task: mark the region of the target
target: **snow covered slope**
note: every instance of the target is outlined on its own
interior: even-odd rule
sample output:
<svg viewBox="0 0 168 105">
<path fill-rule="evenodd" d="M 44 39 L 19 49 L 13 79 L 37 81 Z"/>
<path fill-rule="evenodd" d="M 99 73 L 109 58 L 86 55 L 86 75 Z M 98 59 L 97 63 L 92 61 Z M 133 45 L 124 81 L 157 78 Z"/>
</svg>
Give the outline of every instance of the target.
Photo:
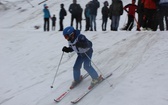
<svg viewBox="0 0 168 105">
<path fill-rule="evenodd" d="M 89 86 L 91 79 L 90 77 L 86 79 L 76 88 L 68 94 L 63 101 L 59 103 L 56 103 L 52 100 L 57 97 L 68 88 L 73 80 L 72 72 L 72 68 L 76 58 L 76 53 L 64 54 L 57 76 L 52 89 L 50 87 L 53 81 L 56 70 L 62 54 L 62 47 L 67 45 L 67 41 L 63 38 L 62 33 L 57 31 L 43 32 L 43 14 L 42 12 L 43 4 L 38 6 L 39 0 L 30 0 L 34 7 L 31 6 L 27 1 L 21 0 L 1 0 L 0 2 L 6 5 L 9 9 L 5 10 L 1 8 L 0 14 L 1 16 L 0 33 L 0 105 L 56 105 L 54 104 L 63 105 L 71 105 L 70 101 L 82 93 Z M 152 105 L 168 105 L 168 82 L 167 84 L 168 76 L 168 39 L 167 32 L 162 32 L 158 31 L 154 32 L 148 31 L 144 31 L 138 32 L 134 30 L 130 32 L 122 31 L 114 32 L 109 30 L 110 20 L 108 22 L 108 29 L 105 33 L 101 31 L 101 10 L 99 7 L 99 12 L 97 18 L 97 32 L 85 32 L 84 29 L 85 21 L 83 21 L 82 33 L 88 37 L 93 43 L 94 52 L 92 60 L 96 66 L 104 75 L 108 73 L 112 72 L 113 76 L 108 79 L 108 81 L 102 83 L 82 100 L 78 105 Z M 67 11 L 69 4 L 73 1 L 69 0 L 48 0 L 47 3 L 52 14 L 56 14 L 57 18 L 60 8 L 60 3 L 64 2 Z M 64 22 L 65 26 L 70 25 L 70 15 L 69 12 Z M 120 26 L 121 28 L 125 22 L 126 13 L 121 17 Z M 84 9 L 86 3 L 90 0 L 78 0 Z M 42 27 L 38 30 L 34 29 L 35 24 Z M 104 0 L 99 0 L 102 8 Z M 124 0 L 123 2 L 125 6 L 129 1 Z M 57 21 L 57 30 L 59 30 L 58 19 Z M 81 69 L 83 75 L 86 71 Z M 114 85 L 110 87 L 109 83 Z M 110 4 L 111 0 L 109 0 Z"/>
</svg>

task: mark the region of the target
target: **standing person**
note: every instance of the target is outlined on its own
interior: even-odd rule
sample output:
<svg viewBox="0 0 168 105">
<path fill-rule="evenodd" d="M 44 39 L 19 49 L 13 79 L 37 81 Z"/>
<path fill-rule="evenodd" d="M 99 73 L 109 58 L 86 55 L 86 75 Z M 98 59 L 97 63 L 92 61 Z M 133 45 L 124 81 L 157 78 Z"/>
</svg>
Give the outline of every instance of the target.
<svg viewBox="0 0 168 105">
<path fill-rule="evenodd" d="M 154 15 L 156 14 L 156 4 L 155 0 L 142 0 L 142 1 L 144 8 L 143 24 L 143 29 L 146 30 L 153 30 L 154 27 L 152 26 L 155 26 L 156 22 L 154 19 Z"/>
<path fill-rule="evenodd" d="M 141 1 L 142 0 L 138 0 L 137 12 L 138 14 L 138 20 L 139 28 L 137 24 L 137 31 L 140 31 L 140 29 L 143 23 L 143 11 L 144 13 L 143 9 L 143 5 Z"/>
<path fill-rule="evenodd" d="M 69 47 L 64 46 L 62 49 L 62 51 L 68 53 L 74 51 L 77 53 L 77 58 L 75 63 L 73 67 L 73 72 L 74 82 L 73 80 L 71 87 L 70 85 L 70 89 L 74 88 L 75 86 L 81 82 L 81 74 L 80 70 L 82 66 L 82 63 L 84 68 L 87 72 L 88 72 L 92 79 L 91 85 L 88 87 L 91 88 L 96 84 L 99 82 L 99 78 L 98 74 L 94 68 L 92 67 L 91 62 L 92 55 L 93 51 L 92 46 L 92 42 L 86 38 L 82 33 L 81 35 L 79 30 L 75 30 L 72 26 L 68 26 L 70 27 L 66 27 L 63 31 L 63 34 L 65 38 L 68 42 L 69 43 Z"/>
<path fill-rule="evenodd" d="M 69 7 L 69 11 L 71 14 L 71 26 L 73 26 L 73 22 L 75 18 L 76 21 L 76 29 L 78 29 L 78 16 L 79 18 L 81 8 L 79 4 L 77 4 L 77 0 L 73 0 L 73 1 L 72 5 L 71 3 Z"/>
<path fill-rule="evenodd" d="M 119 26 L 120 17 L 123 13 L 123 4 L 121 0 L 112 0 L 112 4 L 110 6 L 110 11 L 109 15 L 111 20 L 111 31 L 117 31 Z"/>
<path fill-rule="evenodd" d="M 60 4 L 61 9 L 59 13 L 59 15 L 60 23 L 59 21 L 60 26 L 60 30 L 58 31 L 63 31 L 64 28 L 63 23 L 64 18 L 67 14 L 67 13 L 64 7 L 64 4 Z"/>
<path fill-rule="evenodd" d="M 48 26 L 50 26 L 50 22 L 49 19 L 51 16 L 50 17 L 50 12 L 47 5 L 45 3 L 44 5 L 44 10 L 43 8 L 44 18 L 44 31 L 49 31 L 50 27 Z"/>
<path fill-rule="evenodd" d="M 90 2 L 86 4 L 84 13 L 85 17 L 86 24 L 85 27 L 85 31 L 88 31 L 90 27 L 90 5 L 89 4 Z"/>
<path fill-rule="evenodd" d="M 101 10 L 102 14 L 102 31 L 106 31 L 106 28 L 109 14 L 109 11 L 108 4 L 109 6 L 108 1 L 105 1 L 104 3 L 104 7 L 102 7 L 102 12 Z"/>
<path fill-rule="evenodd" d="M 79 4 L 79 8 L 78 12 L 79 10 L 78 19 L 78 24 L 80 28 L 81 31 L 82 29 L 82 16 L 83 10 Z"/>
<path fill-rule="evenodd" d="M 166 29 L 168 32 L 168 0 L 160 0 L 159 3 L 159 10 L 160 18 L 159 23 L 159 27 L 161 31 L 164 31 L 164 17 L 165 19 Z"/>
<path fill-rule="evenodd" d="M 56 18 L 55 13 L 52 18 L 52 30 L 55 31 L 56 25 Z"/>
<path fill-rule="evenodd" d="M 97 10 L 100 6 L 100 4 L 98 0 L 92 0 L 90 3 L 90 31 L 93 31 L 93 23 L 94 25 L 94 31 L 98 30 L 96 28 L 96 22 Z"/>
<path fill-rule="evenodd" d="M 132 3 L 128 4 L 125 6 L 124 5 L 124 9 L 128 14 L 128 20 L 126 25 L 123 29 L 123 30 L 127 30 L 131 31 L 133 27 L 134 23 L 135 13 L 137 10 L 137 5 L 135 5 L 135 2 L 137 1 L 133 0 L 132 1 Z"/>
</svg>

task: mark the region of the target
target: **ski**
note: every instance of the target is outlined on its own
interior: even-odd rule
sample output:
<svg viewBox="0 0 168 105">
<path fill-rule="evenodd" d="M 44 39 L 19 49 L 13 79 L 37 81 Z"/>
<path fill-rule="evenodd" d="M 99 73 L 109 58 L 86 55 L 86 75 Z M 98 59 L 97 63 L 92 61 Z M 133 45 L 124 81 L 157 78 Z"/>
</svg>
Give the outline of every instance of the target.
<svg viewBox="0 0 168 105">
<path fill-rule="evenodd" d="M 59 97 L 54 99 L 55 102 L 59 102 L 73 89 L 68 89 L 59 96 L 57 96 Z M 87 72 L 86 74 L 82 76 L 82 80 L 88 77 L 89 75 Z"/>
<path fill-rule="evenodd" d="M 109 74 L 103 78 L 103 80 L 99 83 L 90 89 L 88 89 L 78 97 L 74 100 L 71 101 L 72 104 L 76 104 L 77 103 L 82 99 L 89 93 L 94 89 L 101 83 L 106 79 L 110 77 L 112 74 L 111 72 L 110 74 Z"/>
<path fill-rule="evenodd" d="M 69 89 L 67 90 L 58 97 L 59 98 L 54 99 L 55 102 L 59 102 L 69 93 L 71 89 Z"/>
</svg>

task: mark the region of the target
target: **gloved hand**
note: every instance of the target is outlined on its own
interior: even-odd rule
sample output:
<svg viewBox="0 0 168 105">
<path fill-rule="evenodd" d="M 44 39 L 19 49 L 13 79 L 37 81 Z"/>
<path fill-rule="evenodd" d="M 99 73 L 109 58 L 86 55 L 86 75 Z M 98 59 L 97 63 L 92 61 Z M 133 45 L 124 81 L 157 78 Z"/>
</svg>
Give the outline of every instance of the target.
<svg viewBox="0 0 168 105">
<path fill-rule="evenodd" d="M 68 53 L 72 51 L 72 49 L 68 47 L 64 46 L 62 49 L 62 51 Z"/>
<path fill-rule="evenodd" d="M 62 49 L 63 52 L 68 52 L 68 49 L 65 45 Z"/>
</svg>

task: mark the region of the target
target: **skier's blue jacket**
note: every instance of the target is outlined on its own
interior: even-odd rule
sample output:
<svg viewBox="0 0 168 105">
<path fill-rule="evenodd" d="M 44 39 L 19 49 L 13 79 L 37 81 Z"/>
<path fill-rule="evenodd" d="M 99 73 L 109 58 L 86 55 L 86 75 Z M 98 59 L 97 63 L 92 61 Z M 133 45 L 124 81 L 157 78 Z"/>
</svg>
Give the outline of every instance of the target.
<svg viewBox="0 0 168 105">
<path fill-rule="evenodd" d="M 80 34 L 80 31 L 79 30 L 75 30 L 75 38 L 73 40 L 69 41 L 68 40 L 69 46 L 70 49 L 71 47 L 71 51 L 70 52 L 74 51 L 78 54 L 82 54 L 87 52 L 92 49 L 92 42 L 87 39 L 84 35 Z M 82 47 L 78 47 L 77 44 L 80 44 L 81 46 Z"/>
</svg>

